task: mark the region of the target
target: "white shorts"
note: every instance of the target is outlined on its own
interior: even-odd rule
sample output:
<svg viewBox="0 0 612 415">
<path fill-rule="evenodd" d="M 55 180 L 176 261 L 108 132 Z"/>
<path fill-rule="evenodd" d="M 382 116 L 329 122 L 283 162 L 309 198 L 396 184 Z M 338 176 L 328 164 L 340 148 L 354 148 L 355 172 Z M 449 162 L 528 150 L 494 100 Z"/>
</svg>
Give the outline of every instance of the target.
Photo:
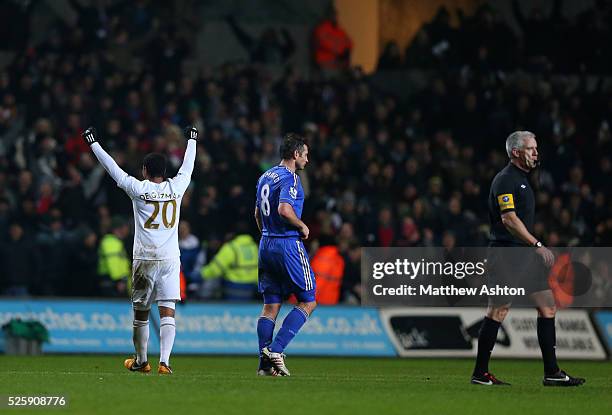
<svg viewBox="0 0 612 415">
<path fill-rule="evenodd" d="M 180 301 L 180 258 L 175 259 L 157 260 L 141 260 L 137 259 L 133 260 L 132 277 L 132 300 L 134 309 L 141 311 L 150 310 L 153 301 Z"/>
</svg>

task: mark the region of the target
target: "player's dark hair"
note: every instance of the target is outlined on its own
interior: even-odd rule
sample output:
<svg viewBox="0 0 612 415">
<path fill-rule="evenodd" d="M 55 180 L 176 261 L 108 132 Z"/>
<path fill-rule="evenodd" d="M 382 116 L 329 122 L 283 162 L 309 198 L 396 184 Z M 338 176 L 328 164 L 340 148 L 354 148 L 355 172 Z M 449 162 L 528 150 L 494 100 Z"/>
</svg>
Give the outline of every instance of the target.
<svg viewBox="0 0 612 415">
<path fill-rule="evenodd" d="M 160 177 L 165 178 L 166 170 L 167 159 L 165 155 L 158 153 L 150 153 L 145 156 L 143 161 L 143 165 L 145 168 L 149 177 L 153 178 L 156 177 Z"/>
<path fill-rule="evenodd" d="M 295 133 L 288 133 L 283 137 L 283 141 L 280 147 L 280 157 L 284 160 L 290 160 L 294 157 L 294 152 L 297 151 L 301 154 L 304 150 L 304 146 L 306 145 L 305 139 L 301 136 Z"/>
</svg>

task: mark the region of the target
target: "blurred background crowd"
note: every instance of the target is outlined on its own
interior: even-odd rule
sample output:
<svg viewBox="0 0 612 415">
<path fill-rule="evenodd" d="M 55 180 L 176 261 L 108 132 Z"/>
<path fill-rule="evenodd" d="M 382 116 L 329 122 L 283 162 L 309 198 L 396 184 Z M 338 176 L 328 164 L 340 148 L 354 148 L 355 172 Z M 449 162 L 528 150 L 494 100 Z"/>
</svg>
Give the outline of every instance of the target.
<svg viewBox="0 0 612 415">
<path fill-rule="evenodd" d="M 328 302 L 356 302 L 360 295 L 360 246 L 486 246 L 488 233 L 487 199 L 491 178 L 508 162 L 504 147 L 506 135 L 519 128 L 535 132 L 543 164 L 531 178 L 537 190 L 536 236 L 549 246 L 610 246 L 612 242 L 612 84 L 610 79 L 611 9 L 608 2 L 598 2 L 578 16 L 563 17 L 558 0 L 550 13 L 513 4 L 515 17 L 525 34 L 515 33 L 488 3 L 469 16 L 460 15 L 460 25 L 450 26 L 448 10 L 442 9 L 422 28 L 403 53 L 392 41 L 384 49 L 373 75 L 349 64 L 352 42 L 330 11 L 312 29 L 312 63 L 306 72 L 291 62 L 295 41 L 287 31 L 270 29 L 259 36 L 249 35 L 232 16 L 224 19 L 250 58 L 213 67 L 186 64 L 194 61 L 193 34 L 199 27 L 187 11 L 179 15 L 162 2 L 114 2 L 112 7 L 84 7 L 76 2 L 77 28 L 60 23 L 38 43 L 28 42 L 28 31 L 14 36 L 19 52 L 0 71 L 0 292 L 10 295 L 126 295 L 133 228 L 131 201 L 105 173 L 79 135 L 90 124 L 97 128 L 103 145 L 126 171 L 140 179 L 143 155 L 153 151 L 167 154 L 173 175 L 182 161 L 185 143 L 180 129 L 191 123 L 202 131 L 191 187 L 182 202 L 180 234 L 186 298 L 231 298 L 215 281 L 223 277 L 221 270 L 239 260 L 222 248 L 233 241 L 253 246 L 258 240 L 253 214 L 256 182 L 262 172 L 279 162 L 278 146 L 284 132 L 302 132 L 310 145 L 310 165 L 300 174 L 307 194 L 303 218 L 312 233 L 307 243 L 318 280 L 332 291 Z M 410 72 L 418 75 L 422 86 L 408 95 L 377 81 Z"/>
</svg>

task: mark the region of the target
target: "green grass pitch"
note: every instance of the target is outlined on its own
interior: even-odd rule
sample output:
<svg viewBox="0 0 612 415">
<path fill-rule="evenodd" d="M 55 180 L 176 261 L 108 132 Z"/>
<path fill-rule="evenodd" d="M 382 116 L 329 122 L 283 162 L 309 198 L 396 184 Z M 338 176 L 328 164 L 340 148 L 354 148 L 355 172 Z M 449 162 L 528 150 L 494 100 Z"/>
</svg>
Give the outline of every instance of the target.
<svg viewBox="0 0 612 415">
<path fill-rule="evenodd" d="M 153 374 L 129 373 L 123 366 L 124 356 L 80 356 L 0 357 L 0 395 L 68 395 L 69 407 L 61 409 L 0 409 L 0 412 L 20 414 L 30 413 L 81 414 L 225 414 L 335 414 L 453 414 L 515 414 L 520 415 L 550 413 L 612 414 L 612 362 L 563 362 L 562 366 L 572 374 L 587 377 L 587 384 L 577 388 L 544 388 L 541 384 L 541 362 L 494 359 L 491 369 L 502 379 L 513 384 L 509 387 L 481 387 L 468 384 L 473 362 L 469 359 L 394 359 L 289 357 L 286 362 L 293 375 L 288 378 L 260 378 L 255 376 L 257 358 L 237 357 L 217 357 L 175 356 L 171 361 L 176 374 L 166 377 Z"/>
</svg>

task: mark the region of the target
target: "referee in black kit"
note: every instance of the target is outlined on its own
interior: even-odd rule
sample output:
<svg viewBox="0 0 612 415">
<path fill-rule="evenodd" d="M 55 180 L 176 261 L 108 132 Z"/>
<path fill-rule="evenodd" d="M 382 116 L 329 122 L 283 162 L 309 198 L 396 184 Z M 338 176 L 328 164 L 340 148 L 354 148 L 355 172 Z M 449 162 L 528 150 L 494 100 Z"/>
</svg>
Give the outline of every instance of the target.
<svg viewBox="0 0 612 415">
<path fill-rule="evenodd" d="M 490 247 L 520 247 L 520 261 L 508 261 L 517 250 L 508 249 L 509 256 L 502 252 L 501 263 L 509 266 L 494 266 L 491 275 L 498 278 L 500 273 L 509 276 L 513 281 L 527 281 L 531 287 L 530 296 L 538 310 L 537 334 L 544 364 L 543 386 L 577 386 L 584 383 L 585 379 L 572 377 L 558 368 L 555 351 L 556 336 L 555 331 L 555 320 L 556 308 L 553 295 L 544 276 L 529 272 L 533 271 L 533 267 L 522 265 L 530 262 L 529 252 L 524 252 L 526 248 L 533 247 L 533 255 L 548 268 L 554 263 L 554 254 L 532 235 L 535 212 L 535 197 L 528 179 L 528 173 L 538 166 L 537 142 L 533 133 L 526 131 L 515 131 L 506 138 L 506 151 L 511 162 L 496 175 L 492 182 L 488 200 L 489 215 L 491 227 Z M 471 383 L 478 385 L 508 385 L 489 372 L 488 363 L 495 344 L 499 327 L 509 311 L 512 299 L 491 297 L 485 318 L 479 333 L 477 357 Z"/>
</svg>

